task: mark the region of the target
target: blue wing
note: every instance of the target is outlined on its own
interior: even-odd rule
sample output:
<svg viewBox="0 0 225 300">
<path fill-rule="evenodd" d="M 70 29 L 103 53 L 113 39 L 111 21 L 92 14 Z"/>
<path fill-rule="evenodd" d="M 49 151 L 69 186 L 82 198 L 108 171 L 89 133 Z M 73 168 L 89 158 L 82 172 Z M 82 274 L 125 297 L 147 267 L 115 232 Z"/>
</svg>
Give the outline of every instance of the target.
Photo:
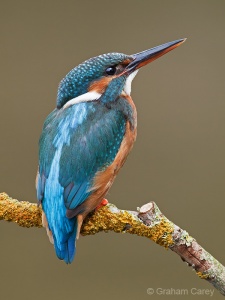
<svg viewBox="0 0 225 300">
<path fill-rule="evenodd" d="M 66 209 L 73 209 L 82 203 L 90 194 L 89 190 L 92 186 L 95 175 L 98 171 L 103 170 L 112 163 L 118 151 L 125 132 L 125 125 L 126 121 L 122 112 L 108 109 L 103 105 L 98 103 L 94 103 L 88 108 L 89 112 L 87 118 L 75 131 L 71 130 L 70 143 L 64 146 L 62 149 L 60 164 L 60 183 L 64 188 L 64 198 Z"/>
<path fill-rule="evenodd" d="M 53 233 L 54 242 L 57 254 L 61 258 L 70 262 L 70 258 L 65 259 L 65 252 L 68 257 L 68 240 L 75 237 L 74 233 L 76 229 L 76 218 L 70 219 L 66 218 L 66 209 L 74 209 L 88 198 L 96 172 L 103 170 L 112 163 L 119 149 L 125 132 L 126 118 L 122 110 L 109 108 L 100 102 L 95 101 L 76 104 L 66 109 L 56 110 L 51 113 L 45 122 L 42 135 L 40 141 L 39 166 L 39 171 L 37 193 L 47 217 L 50 229 Z M 73 251 L 70 252 L 74 255 Z"/>
<path fill-rule="evenodd" d="M 55 111 L 50 115 L 45 124 L 40 142 L 40 159 L 39 170 L 41 182 L 38 186 L 39 190 L 38 195 L 38 199 L 43 198 L 46 179 L 49 175 L 50 169 L 54 161 L 58 161 L 59 167 L 58 182 L 64 190 L 64 199 L 66 208 L 73 209 L 84 201 L 89 195 L 88 191 L 92 184 L 92 182 L 97 171 L 103 170 L 112 163 L 118 151 L 125 132 L 126 119 L 123 113 L 119 110 L 112 110 L 107 108 L 102 104 L 98 102 L 86 102 L 75 105 L 65 110 Z"/>
</svg>

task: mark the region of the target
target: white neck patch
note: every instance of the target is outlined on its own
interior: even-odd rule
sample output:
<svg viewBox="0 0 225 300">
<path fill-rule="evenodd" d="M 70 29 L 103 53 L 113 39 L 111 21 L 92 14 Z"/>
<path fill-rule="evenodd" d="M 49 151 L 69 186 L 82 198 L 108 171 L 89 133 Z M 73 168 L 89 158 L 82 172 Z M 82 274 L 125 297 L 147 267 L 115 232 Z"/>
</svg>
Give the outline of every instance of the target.
<svg viewBox="0 0 225 300">
<path fill-rule="evenodd" d="M 98 100 L 98 99 L 103 95 L 95 91 L 91 91 L 74 98 L 70 100 L 64 104 L 63 109 L 65 109 L 69 107 L 78 103 L 92 101 Z M 130 95 L 131 93 L 131 85 L 134 78 L 138 72 L 140 70 L 136 70 L 127 77 L 123 90 L 127 95 Z"/>
<path fill-rule="evenodd" d="M 131 94 L 131 84 L 134 78 L 138 72 L 140 70 L 137 70 L 135 71 L 128 76 L 127 78 L 123 89 L 126 94 L 129 95 Z"/>
<path fill-rule="evenodd" d="M 63 109 L 65 109 L 73 105 L 78 103 L 92 101 L 97 100 L 103 95 L 99 93 L 94 91 L 92 91 L 87 93 L 86 93 L 74 98 L 70 100 L 66 103 L 65 104 L 63 107 Z"/>
</svg>

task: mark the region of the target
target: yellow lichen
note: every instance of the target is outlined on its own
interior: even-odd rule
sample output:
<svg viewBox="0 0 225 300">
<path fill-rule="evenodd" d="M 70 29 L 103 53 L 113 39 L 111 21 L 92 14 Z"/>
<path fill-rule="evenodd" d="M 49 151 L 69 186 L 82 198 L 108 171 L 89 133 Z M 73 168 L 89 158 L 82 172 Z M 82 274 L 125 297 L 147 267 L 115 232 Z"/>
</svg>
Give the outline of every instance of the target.
<svg viewBox="0 0 225 300">
<path fill-rule="evenodd" d="M 199 278 L 204 279 L 205 279 L 209 278 L 209 274 L 205 274 L 201 272 L 196 272 L 196 274 L 197 274 Z"/>
<path fill-rule="evenodd" d="M 147 226 L 139 219 L 126 210 L 118 210 L 113 204 L 108 204 L 108 205 L 91 214 L 85 219 L 81 230 L 81 234 L 86 235 L 94 234 L 103 231 L 113 231 L 119 233 L 125 232 L 147 237 L 163 247 L 167 248 L 173 244 L 173 240 L 172 236 L 173 230 L 173 224 L 161 215 L 157 216 L 157 222 L 151 226 Z M 36 205 L 38 204 L 31 203 L 10 198 L 6 193 L 0 193 L 0 219 L 3 219 L 7 221 L 12 221 L 23 227 L 30 227 L 34 226 L 38 227 L 42 227 L 41 217 L 42 209 Z"/>
<path fill-rule="evenodd" d="M 109 208 L 113 205 L 107 205 L 96 212 L 85 220 L 82 229 L 81 234 L 86 235 L 90 234 L 94 234 L 100 231 L 105 231 L 111 230 L 115 232 L 125 232 L 142 236 L 149 238 L 158 244 L 167 248 L 173 244 L 172 234 L 174 230 L 172 224 L 165 217 L 161 217 L 160 221 L 156 224 L 152 226 L 147 226 L 140 220 L 136 218 L 130 213 L 126 211 L 120 211 L 117 213 L 112 212 Z"/>
<path fill-rule="evenodd" d="M 19 201 L 10 197 L 5 193 L 0 193 L 0 220 L 2 219 L 8 221 L 12 221 L 23 227 L 42 227 L 41 218 L 41 209 L 36 205 L 38 204 L 31 203 L 24 201 Z"/>
</svg>

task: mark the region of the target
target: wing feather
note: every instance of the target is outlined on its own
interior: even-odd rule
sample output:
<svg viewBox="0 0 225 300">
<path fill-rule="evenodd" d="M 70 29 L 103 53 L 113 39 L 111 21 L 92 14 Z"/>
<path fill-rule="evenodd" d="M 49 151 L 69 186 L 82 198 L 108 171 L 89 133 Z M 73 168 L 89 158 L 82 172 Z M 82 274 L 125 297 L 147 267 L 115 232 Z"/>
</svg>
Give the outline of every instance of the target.
<svg viewBox="0 0 225 300">
<path fill-rule="evenodd" d="M 38 184 L 37 192 L 41 201 L 44 197 L 44 192 L 46 184 L 53 184 L 47 180 L 52 164 L 59 164 L 58 178 L 54 178 L 63 189 L 64 202 L 67 209 L 73 209 L 85 201 L 92 191 L 94 177 L 97 172 L 106 168 L 112 163 L 120 147 L 125 131 L 126 117 L 121 110 L 107 108 L 104 104 L 99 101 L 90 102 L 80 103 L 67 108 L 67 109 L 56 110 L 51 113 L 45 122 L 40 142 L 40 154 Z M 55 155 L 57 151 L 60 155 Z M 58 162 L 54 161 L 56 159 L 60 160 Z"/>
</svg>

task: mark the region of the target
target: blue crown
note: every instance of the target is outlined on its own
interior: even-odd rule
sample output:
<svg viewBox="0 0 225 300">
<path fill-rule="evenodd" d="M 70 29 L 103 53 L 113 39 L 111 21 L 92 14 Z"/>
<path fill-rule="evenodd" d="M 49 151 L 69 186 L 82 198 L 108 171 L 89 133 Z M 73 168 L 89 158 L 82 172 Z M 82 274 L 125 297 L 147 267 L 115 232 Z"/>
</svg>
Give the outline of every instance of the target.
<svg viewBox="0 0 225 300">
<path fill-rule="evenodd" d="M 131 58 L 130 56 L 120 53 L 110 53 L 106 54 L 91 58 L 80 64 L 69 72 L 61 81 L 58 88 L 57 103 L 57 107 L 60 108 L 68 101 L 84 93 L 88 92 L 88 88 L 92 82 L 99 79 L 105 75 L 105 71 L 107 67 L 119 64 L 125 60 Z"/>
</svg>

